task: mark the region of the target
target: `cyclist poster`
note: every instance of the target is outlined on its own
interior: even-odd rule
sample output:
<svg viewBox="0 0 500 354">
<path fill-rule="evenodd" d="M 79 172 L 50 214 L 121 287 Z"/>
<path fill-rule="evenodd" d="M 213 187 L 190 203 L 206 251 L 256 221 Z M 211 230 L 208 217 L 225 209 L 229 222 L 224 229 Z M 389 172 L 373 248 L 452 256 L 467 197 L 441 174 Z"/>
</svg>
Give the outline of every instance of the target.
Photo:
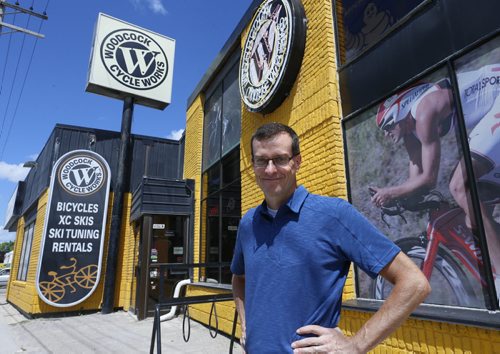
<svg viewBox="0 0 500 354">
<path fill-rule="evenodd" d="M 472 159 L 472 165 L 476 184 L 480 199 L 481 213 L 495 284 L 497 296 L 500 292 L 500 36 L 459 59 L 455 63 L 457 80 L 460 94 L 460 103 L 464 116 Z"/>
<path fill-rule="evenodd" d="M 80 303 L 89 297 L 96 288 L 99 282 L 102 258 L 110 183 L 110 170 L 108 164 L 101 156 L 94 152 L 85 150 L 74 150 L 64 155 L 56 162 L 52 171 L 49 193 L 37 273 L 36 285 L 39 296 L 45 303 L 58 307 L 67 307 Z"/>
<path fill-rule="evenodd" d="M 455 173 L 464 151 L 460 142 L 457 121 L 458 117 L 451 82 L 447 70 L 443 68 L 410 84 L 361 114 L 346 121 L 344 125 L 349 179 L 349 200 L 371 221 L 401 248 L 422 270 L 429 279 L 433 290 L 425 303 L 480 308 L 485 308 L 484 269 L 477 236 L 468 225 L 466 212 L 456 200 L 460 195 L 455 188 L 459 185 L 450 185 L 450 180 Z M 385 299 L 392 286 L 381 278 L 373 279 L 357 269 L 356 275 L 359 298 Z M 465 199 L 470 201 L 470 192 L 462 187 L 461 192 L 465 193 Z"/>
</svg>

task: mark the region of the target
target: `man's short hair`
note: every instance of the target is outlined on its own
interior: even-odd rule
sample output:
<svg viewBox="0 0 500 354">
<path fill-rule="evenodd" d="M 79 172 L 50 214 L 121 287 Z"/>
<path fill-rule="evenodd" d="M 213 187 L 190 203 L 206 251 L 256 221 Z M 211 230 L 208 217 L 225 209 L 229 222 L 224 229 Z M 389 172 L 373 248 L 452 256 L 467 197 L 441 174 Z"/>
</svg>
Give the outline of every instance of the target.
<svg viewBox="0 0 500 354">
<path fill-rule="evenodd" d="M 275 122 L 271 122 L 263 125 L 258 128 L 252 136 L 251 141 L 251 146 L 252 160 L 254 156 L 253 147 L 253 140 L 262 141 L 268 140 L 278 135 L 284 133 L 288 134 L 292 139 L 292 155 L 295 156 L 300 154 L 299 138 L 294 130 L 290 127 L 286 125 Z"/>
</svg>

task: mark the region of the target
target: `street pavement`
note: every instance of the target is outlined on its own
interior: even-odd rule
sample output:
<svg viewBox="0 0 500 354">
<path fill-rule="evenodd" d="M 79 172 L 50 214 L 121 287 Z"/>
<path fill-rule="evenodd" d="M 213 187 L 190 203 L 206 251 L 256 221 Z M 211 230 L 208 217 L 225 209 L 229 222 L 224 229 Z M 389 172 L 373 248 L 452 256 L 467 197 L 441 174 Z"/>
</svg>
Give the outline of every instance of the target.
<svg viewBox="0 0 500 354">
<path fill-rule="evenodd" d="M 120 311 L 105 315 L 98 313 L 65 317 L 28 319 L 21 314 L 12 306 L 6 302 L 6 288 L 0 288 L 0 354 L 21 353 L 149 353 L 153 322 L 152 317 L 138 322 L 131 314 L 124 311 Z M 191 334 L 188 343 L 184 342 L 182 334 L 182 317 L 178 317 L 173 320 L 162 322 L 161 326 L 162 336 L 162 353 L 183 353 L 218 354 L 229 353 L 230 339 L 219 333 L 215 339 L 211 338 L 208 328 L 197 322 L 191 320 Z M 233 353 L 242 353 L 241 347 L 235 342 Z"/>
</svg>

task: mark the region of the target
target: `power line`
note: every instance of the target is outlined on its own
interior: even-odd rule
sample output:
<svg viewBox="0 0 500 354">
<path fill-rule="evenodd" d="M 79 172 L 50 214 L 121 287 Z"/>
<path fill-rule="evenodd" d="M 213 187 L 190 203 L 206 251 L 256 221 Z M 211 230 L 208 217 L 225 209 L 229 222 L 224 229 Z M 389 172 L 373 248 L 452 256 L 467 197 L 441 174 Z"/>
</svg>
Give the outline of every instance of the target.
<svg viewBox="0 0 500 354">
<path fill-rule="evenodd" d="M 5 111 L 0 130 L 0 141 L 2 136 L 5 123 L 7 117 L 11 99 L 14 88 L 16 81 L 18 71 L 21 58 L 23 53 L 26 36 L 26 34 L 24 34 L 16 66 L 9 95 L 6 106 Z M 27 20 L 27 22 L 26 26 L 28 26 L 31 18 L 31 16 L 29 16 Z"/>
<path fill-rule="evenodd" d="M 12 36 L 9 36 L 8 46 L 7 49 L 5 59 L 5 63 L 4 68 L 2 73 L 2 77 L 0 83 L 0 95 L 1 95 L 3 87 L 3 82 L 8 61 L 8 58 L 10 51 Z M 14 14 L 13 23 L 14 24 L 15 24 L 16 14 Z M 0 35 L 1 33 L 1 27 L 0 29 Z"/>
<path fill-rule="evenodd" d="M 9 139 L 10 135 L 17 113 L 18 109 L 24 89 L 33 58 L 38 41 L 38 36 L 35 40 L 32 51 L 23 81 L 21 88 L 15 108 L 9 127 L 5 140 L 2 150 L 0 154 L 0 161 L 3 157 L 3 155 Z M 42 27 L 44 22 L 42 18 L 37 32 L 41 32 Z M 47 2 L 43 13 L 46 14 L 50 0 L 47 0 Z"/>
</svg>

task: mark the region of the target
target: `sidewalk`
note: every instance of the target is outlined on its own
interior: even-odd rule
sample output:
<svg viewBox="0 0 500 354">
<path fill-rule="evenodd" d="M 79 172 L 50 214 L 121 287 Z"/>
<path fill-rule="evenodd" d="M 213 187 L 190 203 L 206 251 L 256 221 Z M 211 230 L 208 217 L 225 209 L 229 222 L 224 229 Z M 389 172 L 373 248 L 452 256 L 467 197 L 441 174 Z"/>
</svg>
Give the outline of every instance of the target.
<svg viewBox="0 0 500 354">
<path fill-rule="evenodd" d="M 127 312 L 121 311 L 106 315 L 98 313 L 71 317 L 27 319 L 5 300 L 6 292 L 5 288 L 0 288 L 0 353 L 5 354 L 26 352 L 27 353 L 149 353 L 153 319 L 149 318 L 139 322 Z M 210 337 L 208 328 L 191 320 L 191 334 L 189 342 L 185 343 L 182 336 L 182 319 L 178 317 L 170 321 L 162 322 L 162 353 L 185 353 L 218 354 L 229 353 L 230 339 L 220 334 L 214 339 Z M 233 353 L 241 353 L 240 346 L 235 342 Z"/>
</svg>

